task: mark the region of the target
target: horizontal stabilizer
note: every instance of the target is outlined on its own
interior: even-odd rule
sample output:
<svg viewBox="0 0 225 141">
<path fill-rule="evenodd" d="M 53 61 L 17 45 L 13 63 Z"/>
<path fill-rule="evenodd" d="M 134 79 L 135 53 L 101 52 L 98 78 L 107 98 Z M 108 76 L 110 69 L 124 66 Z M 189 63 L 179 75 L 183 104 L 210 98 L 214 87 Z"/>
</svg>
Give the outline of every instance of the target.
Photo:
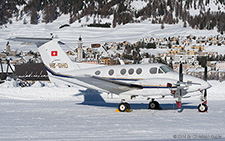
<svg viewBox="0 0 225 141">
<path fill-rule="evenodd" d="M 37 47 L 39 47 L 44 44 L 52 40 L 51 38 L 37 38 L 23 37 L 16 37 L 14 38 L 9 38 L 8 40 L 18 41 L 21 42 L 28 43 L 32 43 L 37 45 Z"/>
</svg>

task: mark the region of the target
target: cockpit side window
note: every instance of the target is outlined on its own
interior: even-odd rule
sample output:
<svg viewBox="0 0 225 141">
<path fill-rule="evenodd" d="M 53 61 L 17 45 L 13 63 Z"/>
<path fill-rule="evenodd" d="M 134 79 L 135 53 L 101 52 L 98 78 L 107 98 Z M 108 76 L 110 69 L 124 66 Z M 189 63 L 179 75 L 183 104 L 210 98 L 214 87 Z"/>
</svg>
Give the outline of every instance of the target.
<svg viewBox="0 0 225 141">
<path fill-rule="evenodd" d="M 158 72 L 160 74 L 164 73 L 163 72 L 159 67 Z"/>
<path fill-rule="evenodd" d="M 157 69 L 158 68 L 154 67 L 149 70 L 150 74 L 156 74 L 157 73 Z"/>
<path fill-rule="evenodd" d="M 174 71 L 172 69 L 167 66 L 160 66 L 161 70 L 166 73 L 169 72 Z"/>
</svg>

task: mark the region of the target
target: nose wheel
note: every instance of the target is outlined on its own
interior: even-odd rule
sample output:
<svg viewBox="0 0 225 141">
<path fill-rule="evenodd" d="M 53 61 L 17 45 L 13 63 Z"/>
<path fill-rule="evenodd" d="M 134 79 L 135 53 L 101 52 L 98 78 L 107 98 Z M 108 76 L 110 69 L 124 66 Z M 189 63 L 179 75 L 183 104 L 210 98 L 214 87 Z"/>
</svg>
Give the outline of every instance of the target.
<svg viewBox="0 0 225 141">
<path fill-rule="evenodd" d="M 199 103 L 198 110 L 200 112 L 207 112 L 208 108 L 208 106 L 204 103 L 200 104 Z"/>
</svg>

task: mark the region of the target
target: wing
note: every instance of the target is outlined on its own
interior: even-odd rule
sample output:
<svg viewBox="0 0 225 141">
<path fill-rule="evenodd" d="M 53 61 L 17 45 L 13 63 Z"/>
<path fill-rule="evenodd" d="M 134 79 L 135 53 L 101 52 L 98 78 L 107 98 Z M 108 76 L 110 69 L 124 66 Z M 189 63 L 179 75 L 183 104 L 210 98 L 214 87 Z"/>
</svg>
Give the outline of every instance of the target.
<svg viewBox="0 0 225 141">
<path fill-rule="evenodd" d="M 140 85 L 128 83 L 118 81 L 114 80 L 111 80 L 106 78 L 94 76 L 88 75 L 75 76 L 71 75 L 68 72 L 64 74 L 55 72 L 46 66 L 45 66 L 47 71 L 48 71 L 50 77 L 54 77 L 56 79 L 67 82 L 68 83 L 83 86 L 81 87 L 92 88 L 87 86 L 86 86 L 83 84 L 77 84 L 77 81 L 75 80 L 78 80 L 85 83 L 96 87 L 111 93 L 119 94 L 125 92 L 133 90 L 142 89 L 144 88 Z M 68 79 L 63 79 L 65 78 L 70 78 Z"/>
<path fill-rule="evenodd" d="M 140 89 L 142 89 L 144 88 L 140 85 L 135 84 L 131 84 L 127 83 L 114 80 L 110 80 L 106 78 L 99 77 L 93 76 L 86 76 L 84 77 L 74 77 L 74 78 L 79 80 L 80 81 L 93 85 L 101 89 L 108 91 L 112 93 L 118 94 L 128 91 Z"/>
</svg>

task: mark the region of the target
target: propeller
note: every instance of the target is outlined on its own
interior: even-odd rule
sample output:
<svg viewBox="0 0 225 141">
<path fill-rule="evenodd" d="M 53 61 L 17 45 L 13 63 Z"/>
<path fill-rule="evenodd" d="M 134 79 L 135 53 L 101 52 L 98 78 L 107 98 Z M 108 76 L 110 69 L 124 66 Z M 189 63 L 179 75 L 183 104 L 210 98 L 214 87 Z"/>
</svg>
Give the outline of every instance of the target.
<svg viewBox="0 0 225 141">
<path fill-rule="evenodd" d="M 183 83 L 183 72 L 182 74 L 183 70 L 182 63 L 180 63 L 179 70 L 179 80 L 177 85 L 179 89 L 178 90 L 178 101 L 176 101 L 177 107 L 180 108 L 181 108 L 181 103 L 182 89 L 180 86 L 181 86 L 181 83 Z"/>
<path fill-rule="evenodd" d="M 204 102 L 207 106 L 207 90 L 205 88 L 204 93 Z M 207 66 L 205 66 L 204 73 L 204 80 L 207 81 Z"/>
</svg>

